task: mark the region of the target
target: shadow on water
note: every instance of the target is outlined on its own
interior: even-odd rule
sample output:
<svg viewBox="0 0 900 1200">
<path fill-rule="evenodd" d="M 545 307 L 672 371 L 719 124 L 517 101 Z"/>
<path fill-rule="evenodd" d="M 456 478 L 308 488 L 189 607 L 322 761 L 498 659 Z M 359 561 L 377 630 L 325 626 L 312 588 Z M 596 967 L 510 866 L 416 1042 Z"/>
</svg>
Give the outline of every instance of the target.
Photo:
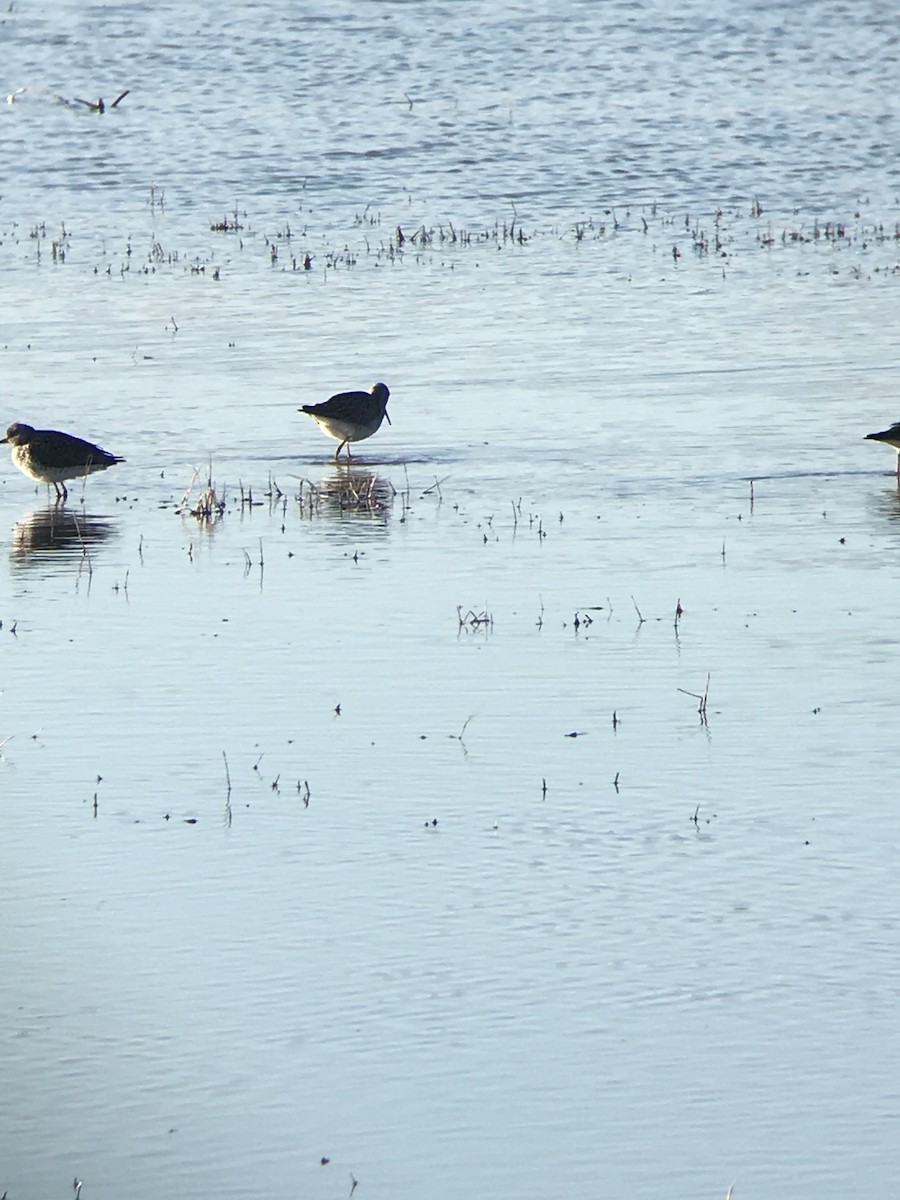
<svg viewBox="0 0 900 1200">
<path fill-rule="evenodd" d="M 117 531 L 117 527 L 109 520 L 84 513 L 70 511 L 57 505 L 51 505 L 46 508 L 34 510 L 13 526 L 10 550 L 10 563 L 17 567 L 28 567 L 50 563 L 62 565 L 82 560 Z"/>
<path fill-rule="evenodd" d="M 897 526 L 900 521 L 900 490 L 896 486 L 887 488 L 872 495 L 869 501 L 874 512 L 880 520 L 885 520 L 894 524 L 888 526 L 895 535 L 898 531 Z"/>
</svg>

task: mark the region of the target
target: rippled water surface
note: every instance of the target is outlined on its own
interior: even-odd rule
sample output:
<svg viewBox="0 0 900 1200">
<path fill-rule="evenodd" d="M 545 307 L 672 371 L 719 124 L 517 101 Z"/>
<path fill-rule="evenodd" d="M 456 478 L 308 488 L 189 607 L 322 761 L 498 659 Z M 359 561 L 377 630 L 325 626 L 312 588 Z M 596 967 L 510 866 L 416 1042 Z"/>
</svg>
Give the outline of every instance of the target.
<svg viewBox="0 0 900 1200">
<path fill-rule="evenodd" d="M 893 452 L 863 440 L 898 417 L 897 35 L 890 10 L 870 4 L 775 5 L 405 2 L 238 6 L 16 3 L 0 19 L 5 90 L 0 249 L 6 296 L 0 341 L 7 418 L 88 436 L 127 461 L 71 486 L 66 505 L 0 460 L 0 952 L 0 1188 L 12 1200 L 121 1197 L 636 1197 L 835 1198 L 882 1192 L 898 1172 L 896 670 L 900 503 Z M 392 419 L 346 463 L 298 406 L 383 379 Z"/>
</svg>

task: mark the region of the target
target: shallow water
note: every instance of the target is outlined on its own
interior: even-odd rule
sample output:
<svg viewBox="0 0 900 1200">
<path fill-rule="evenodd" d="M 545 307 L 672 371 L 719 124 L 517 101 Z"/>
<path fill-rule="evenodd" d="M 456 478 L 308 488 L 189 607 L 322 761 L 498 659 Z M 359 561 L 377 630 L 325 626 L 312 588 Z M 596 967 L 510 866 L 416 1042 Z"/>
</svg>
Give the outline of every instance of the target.
<svg viewBox="0 0 900 1200">
<path fill-rule="evenodd" d="M 421 3 L 294 9 L 42 5 L 5 14 L 7 90 L 31 86 L 0 114 L 11 163 L 0 218 L 8 301 L 0 340 L 9 417 L 89 436 L 128 461 L 71 488 L 63 509 L 7 463 L 0 471 L 7 535 L 0 553 L 0 752 L 2 900 L 0 1184 L 11 1200 L 65 1194 L 76 1176 L 88 1197 L 296 1195 L 377 1197 L 708 1196 L 841 1198 L 883 1186 L 896 1164 L 897 895 L 893 656 L 900 503 L 893 454 L 862 439 L 895 419 L 897 261 L 895 43 L 887 14 L 829 2 L 795 15 L 763 2 L 711 18 L 698 6 L 486 5 Z M 382 378 L 391 386 L 391 420 L 344 465 L 299 405 Z M 111 96 L 131 93 L 102 116 L 50 96 Z M 226 506 L 217 520 L 190 515 L 209 479 Z"/>
</svg>

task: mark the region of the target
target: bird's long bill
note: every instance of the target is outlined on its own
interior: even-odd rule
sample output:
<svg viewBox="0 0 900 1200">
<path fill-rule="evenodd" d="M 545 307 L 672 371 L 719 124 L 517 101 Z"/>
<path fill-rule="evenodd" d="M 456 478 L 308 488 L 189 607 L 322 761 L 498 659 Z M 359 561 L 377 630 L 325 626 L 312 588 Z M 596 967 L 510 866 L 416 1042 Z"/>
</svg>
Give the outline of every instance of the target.
<svg viewBox="0 0 900 1200">
<path fill-rule="evenodd" d="M 8 437 L 3 437 L 5 438 L 0 439 L 0 444 L 7 444 L 9 440 Z"/>
<path fill-rule="evenodd" d="M 387 420 L 389 425 L 392 424 L 389 416 L 385 407 L 384 415 Z"/>
</svg>

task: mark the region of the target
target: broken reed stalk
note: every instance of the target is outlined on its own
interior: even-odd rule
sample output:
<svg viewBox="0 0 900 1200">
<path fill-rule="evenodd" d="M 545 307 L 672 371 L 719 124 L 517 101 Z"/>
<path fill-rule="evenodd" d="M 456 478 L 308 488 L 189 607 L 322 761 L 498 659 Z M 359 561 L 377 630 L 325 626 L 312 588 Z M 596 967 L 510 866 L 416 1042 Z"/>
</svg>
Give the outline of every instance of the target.
<svg viewBox="0 0 900 1200">
<path fill-rule="evenodd" d="M 493 619 L 491 614 L 484 610 L 479 614 L 470 609 L 464 614 L 461 606 L 457 605 L 457 611 L 459 628 L 470 627 L 474 629 L 485 627 L 484 628 L 492 629 L 493 625 Z"/>
<path fill-rule="evenodd" d="M 423 497 L 428 495 L 433 492 L 436 492 L 438 497 L 439 503 L 442 503 L 442 499 L 441 484 L 447 480 L 450 476 L 448 475 L 440 479 L 435 476 L 435 480 L 434 484 L 425 489 L 422 494 Z"/>
<path fill-rule="evenodd" d="M 471 714 L 465 721 L 458 735 L 449 735 L 450 739 L 458 741 L 465 757 L 468 757 L 468 751 L 465 739 L 465 732 L 474 714 Z"/>
<path fill-rule="evenodd" d="M 188 506 L 190 497 L 197 479 L 200 473 L 200 468 L 195 468 L 193 475 L 188 485 L 183 494 L 181 501 L 176 510 L 178 512 L 185 510 Z"/>
<path fill-rule="evenodd" d="M 708 673 L 705 689 L 703 695 L 695 693 L 683 688 L 676 689 L 683 694 L 686 694 L 698 700 L 698 713 L 703 724 L 707 724 L 707 712 L 708 696 L 710 684 L 710 673 Z"/>
</svg>

